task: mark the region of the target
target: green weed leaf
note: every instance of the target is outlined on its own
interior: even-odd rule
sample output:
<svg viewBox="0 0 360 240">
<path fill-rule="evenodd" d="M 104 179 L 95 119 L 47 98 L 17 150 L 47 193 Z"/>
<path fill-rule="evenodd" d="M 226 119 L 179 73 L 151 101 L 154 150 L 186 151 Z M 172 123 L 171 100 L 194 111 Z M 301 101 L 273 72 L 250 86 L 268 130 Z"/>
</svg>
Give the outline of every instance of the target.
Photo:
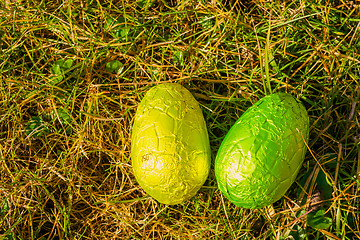
<svg viewBox="0 0 360 240">
<path fill-rule="evenodd" d="M 116 38 L 117 37 L 121 39 L 125 40 L 130 31 L 130 28 L 128 24 L 126 24 L 126 22 L 124 18 L 119 18 L 118 22 L 119 24 L 118 30 L 117 28 L 115 31 Z"/>
<path fill-rule="evenodd" d="M 70 124 L 72 119 L 71 117 L 64 108 L 59 108 L 57 111 L 58 116 L 61 123 L 64 125 Z"/>
<path fill-rule="evenodd" d="M 106 70 L 107 72 L 120 74 L 121 73 L 123 68 L 123 64 L 119 61 L 118 60 L 114 60 L 109 62 L 106 64 Z"/>
<path fill-rule="evenodd" d="M 104 25 L 104 29 L 107 31 L 111 31 L 111 29 L 113 26 L 115 22 L 115 19 L 111 17 L 108 17 L 105 21 Z"/>
<path fill-rule="evenodd" d="M 52 85 L 55 85 L 61 82 L 64 78 L 62 75 L 57 75 L 59 76 L 52 76 L 50 79 Z"/>
<path fill-rule="evenodd" d="M 180 65 L 178 66 L 183 66 L 184 62 L 184 55 L 183 51 L 176 51 L 174 54 L 173 59 L 174 63 Z"/>
<path fill-rule="evenodd" d="M 53 66 L 57 70 L 53 73 L 56 74 L 62 73 L 61 72 L 62 70 L 66 70 L 70 68 L 71 68 L 72 64 L 73 64 L 73 60 L 71 59 L 63 60 L 65 59 L 60 59 L 56 61 L 55 62 Z"/>
<path fill-rule="evenodd" d="M 14 238 L 12 234 L 8 234 L 7 233 L 6 238 L 3 239 L 10 240 L 14 240 Z"/>
<path fill-rule="evenodd" d="M 55 62 L 51 68 L 50 70 L 53 75 L 55 75 L 50 78 L 50 83 L 53 85 L 55 85 L 59 83 L 63 80 L 65 75 L 65 71 L 72 67 L 72 63 L 73 65 L 73 60 L 71 59 L 63 60 L 65 59 L 60 59 L 56 61 Z"/>
<path fill-rule="evenodd" d="M 8 202 L 9 201 L 5 198 L 2 202 L 0 206 L 0 215 L 4 215 L 10 210 Z"/>
<path fill-rule="evenodd" d="M 137 3 L 138 7 L 139 7 L 143 9 L 145 8 L 146 9 L 150 8 L 155 2 L 154 0 L 138 0 Z"/>
<path fill-rule="evenodd" d="M 332 219 L 328 217 L 325 216 L 325 210 L 322 208 L 321 208 L 315 212 L 310 212 L 307 216 L 307 224 L 311 227 L 315 229 L 326 229 L 332 225 Z"/>
<path fill-rule="evenodd" d="M 121 17 L 115 19 L 115 18 L 110 17 L 106 19 L 105 23 L 104 28 L 111 33 L 117 38 L 118 38 L 122 40 L 126 40 L 129 33 L 130 33 L 131 27 L 131 26 L 127 24 L 125 18 Z"/>
<path fill-rule="evenodd" d="M 60 65 L 55 63 L 51 68 L 52 69 L 50 69 L 52 74 L 56 75 L 61 74 L 61 70 Z"/>
<path fill-rule="evenodd" d="M 316 185 L 321 193 L 322 193 L 322 200 L 327 200 L 331 198 L 332 194 L 332 188 L 328 181 L 326 176 L 324 172 L 323 171 L 319 171 L 318 175 L 316 177 L 315 182 L 316 180 Z M 306 173 L 300 181 L 300 184 L 307 193 L 311 190 L 310 189 L 311 184 L 314 180 L 312 179 L 311 178 L 309 184 L 305 190 L 305 187 L 306 181 L 307 181 L 311 174 L 312 170 Z M 300 187 L 298 190 L 298 196 L 300 196 L 302 190 Z M 306 196 L 303 200 L 302 204 L 304 204 L 306 200 Z"/>
<path fill-rule="evenodd" d="M 212 19 L 210 15 L 208 16 L 204 16 L 200 22 L 201 25 L 203 29 L 211 29 L 209 28 L 213 27 L 214 23 L 213 17 Z"/>
<path fill-rule="evenodd" d="M 66 59 L 68 60 L 64 61 L 63 65 L 61 67 L 65 70 L 69 69 L 69 67 L 70 69 L 73 63 L 73 60 L 71 59 Z"/>
<path fill-rule="evenodd" d="M 38 117 L 33 117 L 27 122 L 25 130 L 26 135 L 35 137 L 39 137 L 43 135 L 48 133 L 49 131 L 47 124 L 44 122 L 42 118 Z"/>
<path fill-rule="evenodd" d="M 327 200 L 331 198 L 332 196 L 332 189 L 330 184 L 324 172 L 322 171 L 320 171 L 318 175 L 317 180 L 316 182 L 320 190 L 324 195 L 324 200 Z"/>
<path fill-rule="evenodd" d="M 307 235 L 305 230 L 298 225 L 295 225 L 290 234 L 294 240 L 302 240 L 306 239 Z"/>
<path fill-rule="evenodd" d="M 64 59 L 57 59 L 59 60 L 55 61 L 54 65 L 59 65 L 57 66 L 62 67 L 65 61 Z"/>
</svg>

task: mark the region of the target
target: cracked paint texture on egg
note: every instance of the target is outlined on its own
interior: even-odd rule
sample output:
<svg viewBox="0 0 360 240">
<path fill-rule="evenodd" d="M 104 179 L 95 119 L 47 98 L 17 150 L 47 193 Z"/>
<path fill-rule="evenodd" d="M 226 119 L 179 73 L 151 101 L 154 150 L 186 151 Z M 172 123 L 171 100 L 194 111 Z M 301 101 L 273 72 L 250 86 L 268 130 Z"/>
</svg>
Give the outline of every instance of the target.
<svg viewBox="0 0 360 240">
<path fill-rule="evenodd" d="M 205 121 L 198 103 L 189 91 L 179 84 L 171 83 L 162 83 L 150 89 L 139 104 L 135 117 L 132 131 L 131 146 L 131 156 L 134 173 L 136 179 L 142 188 L 151 196 L 160 202 L 166 204 L 178 204 L 193 197 L 207 179 L 210 168 L 210 148 L 208 135 Z"/>
<path fill-rule="evenodd" d="M 231 128 L 225 137 L 218 151 L 215 162 L 215 174 L 219 189 L 233 203 L 238 206 L 246 208 L 260 208 L 270 204 L 280 199 L 294 182 L 305 156 L 306 150 L 306 145 L 304 141 L 308 141 L 309 133 L 309 118 L 305 107 L 296 99 L 289 94 L 285 93 L 276 93 L 264 97 L 247 110 L 236 122 Z"/>
</svg>

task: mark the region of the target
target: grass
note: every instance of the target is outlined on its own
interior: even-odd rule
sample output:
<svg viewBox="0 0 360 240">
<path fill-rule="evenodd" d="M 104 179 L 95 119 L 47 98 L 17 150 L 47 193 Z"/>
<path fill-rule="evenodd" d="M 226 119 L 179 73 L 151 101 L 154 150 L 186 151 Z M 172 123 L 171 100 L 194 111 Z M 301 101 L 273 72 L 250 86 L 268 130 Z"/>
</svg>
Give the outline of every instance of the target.
<svg viewBox="0 0 360 240">
<path fill-rule="evenodd" d="M 0 238 L 5 239 L 284 239 L 360 239 L 359 194 L 360 147 L 359 142 L 360 55 L 360 8 L 357 1 L 306 0 L 302 1 L 176 1 L 172 0 L 138 1 L 36 1 L 6 1 L 0 2 Z M 131 128 L 137 105 L 149 88 L 160 82 L 178 82 L 190 90 L 201 105 L 209 130 L 213 163 L 218 148 L 227 131 L 248 107 L 270 92 L 288 92 L 300 99 L 307 108 L 311 121 L 309 149 L 297 180 L 282 199 L 264 209 L 250 210 L 236 207 L 224 197 L 217 188 L 213 167 L 204 186 L 194 198 L 182 204 L 171 206 L 161 204 L 149 197 L 136 182 L 129 157 Z"/>
</svg>

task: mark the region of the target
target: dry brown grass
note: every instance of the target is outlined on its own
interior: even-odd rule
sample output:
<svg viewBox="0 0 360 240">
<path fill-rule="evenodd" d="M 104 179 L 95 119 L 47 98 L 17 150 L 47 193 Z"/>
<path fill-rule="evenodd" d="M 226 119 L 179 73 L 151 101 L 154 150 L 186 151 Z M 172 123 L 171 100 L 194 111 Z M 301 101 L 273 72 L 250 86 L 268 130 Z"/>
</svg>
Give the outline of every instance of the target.
<svg viewBox="0 0 360 240">
<path fill-rule="evenodd" d="M 0 239 L 260 239 L 282 239 L 303 231 L 308 237 L 299 239 L 355 239 L 360 237 L 359 192 L 360 151 L 359 144 L 359 96 L 359 8 L 357 1 L 276 1 L 272 3 L 264 1 L 207 1 L 157 1 L 146 10 L 133 1 L 32 1 L 6 1 L 0 4 Z M 229 128 L 245 110 L 270 90 L 289 92 L 303 101 L 310 115 L 311 126 L 309 150 L 297 181 L 283 198 L 272 206 L 257 210 L 238 209 L 224 198 L 217 188 L 213 170 L 204 186 L 194 198 L 180 205 L 170 206 L 160 204 L 147 195 L 136 183 L 129 158 L 131 127 L 137 105 L 146 91 L 158 82 L 179 82 L 192 92 L 202 107 L 208 126 L 214 161 L 218 147 Z M 329 200 L 320 199 L 333 223 L 329 228 L 316 231 L 307 224 L 308 204 L 314 199 L 308 191 L 302 196 L 309 201 L 301 203 L 299 198 L 300 180 L 315 169 L 315 175 L 322 171 L 330 179 L 332 195 Z M 73 59 L 72 67 L 62 70 L 63 79 L 55 84 L 52 69 L 58 59 Z M 123 64 L 123 70 L 118 72 L 106 72 L 106 64 L 116 59 Z M 110 17 L 123 17 L 124 21 L 109 27 L 104 23 Z"/>
</svg>

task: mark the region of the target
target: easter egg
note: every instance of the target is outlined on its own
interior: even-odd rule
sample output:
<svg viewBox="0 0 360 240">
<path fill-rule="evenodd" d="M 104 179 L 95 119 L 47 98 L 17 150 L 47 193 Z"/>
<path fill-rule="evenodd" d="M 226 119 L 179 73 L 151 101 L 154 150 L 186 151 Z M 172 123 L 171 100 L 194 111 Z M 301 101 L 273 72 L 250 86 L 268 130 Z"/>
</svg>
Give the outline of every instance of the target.
<svg viewBox="0 0 360 240">
<path fill-rule="evenodd" d="M 208 176 L 210 168 L 210 150 L 209 139 L 206 124 L 200 106 L 193 96 L 186 88 L 179 84 L 173 83 L 164 83 L 151 88 L 146 94 L 139 104 L 136 112 L 132 130 L 131 145 L 131 155 L 133 171 L 137 181 L 147 194 L 162 203 L 171 205 L 181 203 L 193 197 L 205 182 Z"/>
<path fill-rule="evenodd" d="M 302 103 L 289 94 L 285 93 L 276 93 L 267 96 L 261 99 L 243 113 L 227 133 L 219 148 L 215 161 L 215 174 L 218 186 L 224 196 L 237 206 L 248 208 L 260 208 L 271 204 L 280 199 L 290 187 L 295 180 L 304 159 L 306 151 L 306 145 L 309 135 L 309 118 L 306 110 Z"/>
</svg>

